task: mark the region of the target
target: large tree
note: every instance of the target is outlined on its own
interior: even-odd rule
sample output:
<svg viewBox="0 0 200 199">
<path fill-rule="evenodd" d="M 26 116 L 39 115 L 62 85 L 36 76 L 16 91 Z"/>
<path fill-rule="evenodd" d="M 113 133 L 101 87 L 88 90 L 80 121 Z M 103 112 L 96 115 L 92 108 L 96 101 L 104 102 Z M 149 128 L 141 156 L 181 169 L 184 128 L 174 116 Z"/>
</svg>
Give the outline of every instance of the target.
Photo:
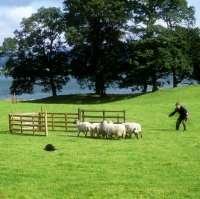
<svg viewBox="0 0 200 199">
<path fill-rule="evenodd" d="M 143 84 L 143 91 L 146 92 L 147 84 L 152 85 L 152 91 L 156 91 L 159 84 L 158 79 L 166 77 L 169 73 L 174 74 L 174 86 L 176 86 L 178 81 L 180 81 L 192 72 L 191 62 L 188 59 L 187 48 L 189 47 L 187 41 L 187 31 L 182 27 L 191 27 L 194 23 L 194 11 L 193 7 L 187 7 L 187 2 L 184 0 L 173 1 L 159 0 L 148 0 L 150 1 L 142 0 L 135 0 L 131 1 L 133 12 L 133 19 L 132 34 L 128 41 L 128 43 L 132 45 L 132 51 L 128 54 L 134 54 L 133 58 L 137 63 L 137 68 L 133 61 L 131 64 L 134 69 L 132 71 L 132 78 L 139 72 L 140 76 L 138 83 L 136 79 L 131 83 L 142 84 Z M 129 84 L 130 82 L 131 78 L 129 78 Z"/>
<path fill-rule="evenodd" d="M 57 95 L 57 91 L 61 91 L 63 85 L 65 85 L 69 80 L 68 76 L 69 74 L 66 44 L 64 41 L 63 32 L 65 30 L 63 20 L 63 14 L 59 8 L 52 7 L 48 8 L 41 7 L 37 12 L 33 14 L 28 18 L 23 18 L 21 24 L 21 30 L 17 30 L 13 33 L 15 34 L 14 41 L 15 41 L 17 50 L 10 57 L 6 64 L 7 74 L 13 76 L 13 82 L 11 86 L 11 93 L 21 94 L 24 93 L 33 93 L 34 85 L 38 85 L 43 86 L 43 92 L 52 92 L 53 97 Z M 4 41 L 4 47 L 8 46 L 8 41 Z"/>
<path fill-rule="evenodd" d="M 190 45 L 190 49 L 188 51 L 189 56 L 191 61 L 193 65 L 193 70 L 192 77 L 190 78 L 197 80 L 198 83 L 200 83 L 200 29 L 198 28 L 194 28 L 196 29 L 192 29 L 188 30 L 188 40 Z"/>
<path fill-rule="evenodd" d="M 118 62 L 120 56 L 122 56 L 122 50 L 124 46 L 121 40 L 123 38 L 127 21 L 130 17 L 130 11 L 126 0 L 113 0 L 107 1 L 87 0 L 83 1 L 77 0 L 67 0 L 63 2 L 64 4 L 65 18 L 67 27 L 66 36 L 68 42 L 73 48 L 71 52 L 73 58 L 71 61 L 71 66 L 73 70 L 72 75 L 78 79 L 79 83 L 90 88 L 95 90 L 97 94 L 104 95 L 107 88 L 117 82 L 119 78 L 119 74 L 120 70 Z"/>
<path fill-rule="evenodd" d="M 191 75 L 193 70 L 193 66 L 191 61 L 188 56 L 188 51 L 190 47 L 190 44 L 188 38 L 188 34 L 191 30 L 190 29 L 194 27 L 195 21 L 195 16 L 194 18 L 195 11 L 194 7 L 188 7 L 187 2 L 186 0 L 180 0 L 176 1 L 168 1 L 164 2 L 164 6 L 162 8 L 162 20 L 164 21 L 168 31 L 167 30 L 168 37 L 171 37 L 171 45 L 169 41 L 170 48 L 169 49 L 171 56 L 171 64 L 170 71 L 173 76 L 173 87 L 177 87 L 178 83 L 179 83 L 185 78 L 190 78 Z"/>
</svg>

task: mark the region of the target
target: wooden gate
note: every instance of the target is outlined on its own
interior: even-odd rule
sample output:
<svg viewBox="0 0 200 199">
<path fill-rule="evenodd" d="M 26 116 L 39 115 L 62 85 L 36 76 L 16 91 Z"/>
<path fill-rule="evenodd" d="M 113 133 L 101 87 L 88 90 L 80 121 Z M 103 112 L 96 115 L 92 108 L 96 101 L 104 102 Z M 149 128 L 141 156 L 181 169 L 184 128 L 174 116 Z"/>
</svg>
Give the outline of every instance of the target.
<svg viewBox="0 0 200 199">
<path fill-rule="evenodd" d="M 77 127 L 72 123 L 78 118 L 78 114 L 76 113 L 47 113 L 47 117 L 48 129 L 54 131 L 61 131 L 61 130 L 73 132 L 75 131 L 75 132 L 78 130 L 74 129 Z"/>
<path fill-rule="evenodd" d="M 10 133 L 19 132 L 22 134 L 23 133 L 26 131 L 27 132 L 32 132 L 33 135 L 38 132 L 44 132 L 45 136 L 48 136 L 47 117 L 46 111 L 42 113 L 30 113 L 16 114 L 10 113 L 9 116 L 9 127 Z"/>
</svg>

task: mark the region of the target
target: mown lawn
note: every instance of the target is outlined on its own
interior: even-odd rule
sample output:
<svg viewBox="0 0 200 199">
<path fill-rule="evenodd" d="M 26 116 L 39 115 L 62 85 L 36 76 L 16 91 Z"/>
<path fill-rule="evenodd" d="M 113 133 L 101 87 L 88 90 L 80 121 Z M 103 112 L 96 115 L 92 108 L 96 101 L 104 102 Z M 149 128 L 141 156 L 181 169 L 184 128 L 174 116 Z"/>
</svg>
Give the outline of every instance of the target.
<svg viewBox="0 0 200 199">
<path fill-rule="evenodd" d="M 200 179 L 199 175 L 200 165 L 200 135 L 199 108 L 200 86 L 187 86 L 171 89 L 164 89 L 154 93 L 150 93 L 143 95 L 110 95 L 106 98 L 102 99 L 97 96 L 87 95 L 74 95 L 30 101 L 22 101 L 16 104 L 12 104 L 10 100 L 0 100 L 1 113 L 0 119 L 0 193 L 7 199 L 101 199 L 130 199 L 134 198 L 171 199 L 181 199 L 188 198 L 195 199 L 200 198 Z M 109 139 L 85 138 L 82 133 L 79 138 L 76 133 L 61 131 L 49 132 L 49 137 L 41 136 L 33 136 L 30 134 L 10 134 L 8 124 L 8 114 L 12 111 L 15 113 L 36 112 L 40 111 L 42 105 L 48 112 L 77 112 L 77 108 L 100 110 L 126 110 L 126 121 L 134 121 L 141 124 L 143 132 L 143 138 L 119 139 L 121 140 Z M 166 116 L 174 110 L 174 104 L 179 101 L 188 108 L 190 115 L 187 132 L 183 132 L 182 125 L 179 132 L 175 131 L 175 122 L 178 116 L 178 114 L 166 120 Z M 49 143 L 52 143 L 58 150 L 58 152 L 47 152 L 42 149 Z"/>
</svg>

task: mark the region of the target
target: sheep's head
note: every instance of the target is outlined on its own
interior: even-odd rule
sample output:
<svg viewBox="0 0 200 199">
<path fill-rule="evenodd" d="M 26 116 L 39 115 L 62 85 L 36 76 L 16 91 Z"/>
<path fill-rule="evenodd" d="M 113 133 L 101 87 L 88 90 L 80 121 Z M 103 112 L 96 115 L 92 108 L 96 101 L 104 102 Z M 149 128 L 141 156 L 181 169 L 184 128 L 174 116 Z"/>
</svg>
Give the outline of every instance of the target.
<svg viewBox="0 0 200 199">
<path fill-rule="evenodd" d="M 73 122 L 73 124 L 77 124 L 81 122 L 77 119 Z"/>
<path fill-rule="evenodd" d="M 107 124 L 107 122 L 108 121 L 104 120 L 100 123 L 103 124 Z"/>
</svg>

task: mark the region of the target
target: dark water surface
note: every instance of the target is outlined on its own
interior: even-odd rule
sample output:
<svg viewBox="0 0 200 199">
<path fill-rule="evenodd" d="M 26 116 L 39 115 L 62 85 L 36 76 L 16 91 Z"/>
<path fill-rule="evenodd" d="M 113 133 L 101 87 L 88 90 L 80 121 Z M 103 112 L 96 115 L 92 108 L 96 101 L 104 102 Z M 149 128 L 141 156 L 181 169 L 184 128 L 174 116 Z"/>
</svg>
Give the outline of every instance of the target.
<svg viewBox="0 0 200 199">
<path fill-rule="evenodd" d="M 63 87 L 62 92 L 57 93 L 58 95 L 77 94 L 94 93 L 94 92 L 88 89 L 81 89 L 79 85 L 76 83 L 76 79 L 71 78 L 70 82 L 67 83 L 67 85 Z M 3 75 L 0 75 L 0 100 L 3 99 L 8 99 L 12 98 L 13 95 L 10 94 L 10 87 L 12 82 L 12 78 L 7 78 Z M 34 91 L 35 93 L 31 95 L 29 94 L 23 94 L 19 96 L 17 96 L 18 99 L 23 100 L 30 100 L 44 98 L 49 97 L 53 94 L 49 93 L 44 93 L 41 91 L 43 87 L 36 86 L 34 89 Z M 118 89 L 116 88 L 110 88 L 112 89 L 107 89 L 106 92 L 108 94 L 126 94 L 141 93 L 138 91 L 133 92 L 131 88 Z M 172 82 L 172 78 L 170 75 L 167 79 L 163 80 L 160 81 L 162 81 L 166 84 L 163 85 L 163 88 L 172 88 L 172 83 L 168 84 L 166 83 L 167 81 Z M 188 83 L 197 84 L 197 82 L 196 81 L 192 81 L 184 80 L 182 83 L 177 86 L 187 86 Z M 151 86 L 148 86 L 147 91 L 150 92 L 152 88 Z"/>
<path fill-rule="evenodd" d="M 63 87 L 62 92 L 56 94 L 59 94 L 57 95 L 74 94 L 78 94 L 93 93 L 93 91 L 88 89 L 80 89 L 80 86 L 77 84 L 75 79 L 71 79 L 70 82 L 68 82 L 66 86 Z M 0 75 L 0 99 L 7 99 L 12 98 L 12 95 L 10 93 L 10 87 L 12 82 L 12 78 L 7 78 L 3 75 Z M 37 99 L 49 97 L 53 94 L 49 93 L 42 93 L 41 88 L 42 90 L 42 87 L 36 86 L 34 90 L 35 92 L 35 93 L 31 95 L 29 94 L 23 94 L 19 96 L 17 96 L 18 99 L 25 100 Z M 108 94 L 129 94 L 133 93 L 131 89 L 131 88 L 127 89 L 109 89 L 105 92 Z"/>
</svg>

